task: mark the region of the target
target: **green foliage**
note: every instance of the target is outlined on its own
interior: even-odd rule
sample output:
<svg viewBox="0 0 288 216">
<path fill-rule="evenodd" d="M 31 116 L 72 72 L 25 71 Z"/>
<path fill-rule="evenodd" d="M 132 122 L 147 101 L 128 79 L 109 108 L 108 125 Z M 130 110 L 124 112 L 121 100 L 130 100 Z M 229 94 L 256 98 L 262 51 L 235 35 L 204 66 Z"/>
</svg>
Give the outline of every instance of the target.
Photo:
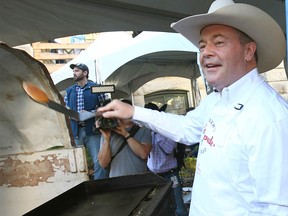
<svg viewBox="0 0 288 216">
<path fill-rule="evenodd" d="M 92 169 L 93 171 L 93 161 L 89 153 L 87 152 L 89 151 L 84 151 L 86 152 L 86 156 L 87 164 L 89 170 Z"/>
<path fill-rule="evenodd" d="M 188 157 L 184 159 L 185 161 L 186 168 L 191 170 L 194 171 L 195 171 L 196 167 L 196 163 L 197 159 L 196 157 Z"/>
<path fill-rule="evenodd" d="M 191 187 L 193 184 L 194 176 L 196 168 L 196 162 L 197 158 L 195 157 L 187 157 L 184 159 L 186 168 L 183 167 L 180 172 L 180 175 L 183 181 L 183 186 L 186 187 Z"/>
</svg>

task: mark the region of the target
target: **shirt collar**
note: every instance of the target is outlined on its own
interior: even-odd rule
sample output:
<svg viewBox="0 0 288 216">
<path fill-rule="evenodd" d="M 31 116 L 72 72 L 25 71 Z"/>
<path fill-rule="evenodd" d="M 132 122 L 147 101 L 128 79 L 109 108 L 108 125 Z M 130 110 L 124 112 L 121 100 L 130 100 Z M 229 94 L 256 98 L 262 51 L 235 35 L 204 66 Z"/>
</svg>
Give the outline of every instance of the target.
<svg viewBox="0 0 288 216">
<path fill-rule="evenodd" d="M 87 86 L 88 82 L 87 81 L 83 87 L 81 86 L 77 83 L 76 82 L 76 86 L 83 89 L 84 88 Z"/>
<path fill-rule="evenodd" d="M 225 100 L 230 104 L 236 105 L 234 104 L 241 104 L 246 102 L 246 98 L 250 96 L 253 92 L 254 88 L 255 88 L 259 85 L 257 83 L 265 81 L 260 77 L 260 76 L 256 67 L 231 85 L 222 89 L 221 93 L 221 97 L 219 93 L 219 95 L 221 98 L 221 100 Z"/>
</svg>

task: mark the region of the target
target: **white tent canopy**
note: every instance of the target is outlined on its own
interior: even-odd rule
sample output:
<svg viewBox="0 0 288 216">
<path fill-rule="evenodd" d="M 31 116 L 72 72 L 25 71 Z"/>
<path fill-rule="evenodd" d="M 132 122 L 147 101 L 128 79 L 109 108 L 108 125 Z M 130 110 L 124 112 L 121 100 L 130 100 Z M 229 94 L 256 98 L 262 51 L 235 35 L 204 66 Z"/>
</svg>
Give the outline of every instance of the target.
<svg viewBox="0 0 288 216">
<path fill-rule="evenodd" d="M 106 41 L 100 39 L 96 41 L 82 53 L 62 68 L 52 74 L 52 79 L 60 91 L 65 88 L 73 82 L 71 70 L 68 66 L 72 63 L 85 63 L 89 68 L 90 79 L 94 81 L 105 81 L 106 83 L 115 84 L 117 89 L 129 93 L 128 86 L 130 82 L 134 81 L 134 85 L 138 88 L 150 80 L 160 76 L 164 76 L 165 72 L 167 76 L 175 76 L 191 78 L 193 68 L 193 64 L 196 64 L 196 53 L 198 49 L 186 39 L 178 33 L 150 32 L 143 32 L 136 37 L 127 39 L 127 36 L 120 38 L 121 33 L 115 32 L 114 42 L 111 42 L 112 35 L 109 32 L 110 36 Z M 142 64 L 141 68 L 135 68 L 135 62 Z M 111 74 L 118 70 L 117 76 Z M 127 68 L 124 70 L 123 65 Z M 98 73 L 98 77 L 94 76 Z M 163 73 L 163 68 L 166 71 Z M 137 89 L 131 89 L 134 91 Z"/>
<path fill-rule="evenodd" d="M 127 0 L 112 0 L 108 1 L 102 0 L 47 0 L 43 1 L 35 0 L 15 0 L 11 1 L 1 0 L 0 15 L 0 41 L 3 41 L 10 46 L 20 45 L 39 41 L 48 40 L 71 35 L 76 35 L 95 32 L 126 31 L 151 31 L 174 32 L 174 30 L 170 27 L 171 23 L 188 16 L 207 12 L 213 0 L 197 0 L 199 1 L 183 0 L 180 2 L 173 0 L 147 0 L 143 1 Z M 286 18 L 285 9 L 285 1 L 281 0 L 233 0 L 237 3 L 245 3 L 253 5 L 265 11 L 273 17 L 280 25 L 286 33 L 286 27 L 285 22 Z M 92 68 L 95 64 L 90 66 Z"/>
<path fill-rule="evenodd" d="M 0 0 L 1 4 L 0 11 L 0 40 L 6 43 L 10 46 L 16 46 L 34 42 L 54 39 L 56 38 L 89 33 L 117 31 L 151 31 L 174 32 L 170 25 L 174 22 L 191 15 L 207 13 L 209 7 L 214 0 L 197 0 L 199 1 L 183 0 L 180 2 L 173 0 L 147 0 L 143 1 L 139 0 L 69 0 L 47 0 L 43 1 L 35 0 L 14 0 L 12 1 Z M 237 3 L 245 3 L 253 5 L 265 11 L 273 17 L 279 24 L 286 33 L 286 11 L 288 7 L 284 0 L 233 0 Z"/>
<path fill-rule="evenodd" d="M 88 66 L 89 70 L 89 79 L 100 82 L 99 77 L 96 77 L 96 66 L 95 62 L 100 56 L 117 50 L 129 43 L 132 39 L 131 35 L 127 34 L 127 32 L 107 32 L 105 33 L 101 33 L 97 40 L 92 43 L 89 47 L 63 67 L 51 74 L 52 79 L 55 84 L 57 84 L 62 81 L 73 77 L 72 71 L 69 65 L 75 63 L 84 63 Z"/>
<path fill-rule="evenodd" d="M 198 52 L 198 48 L 194 46 L 194 45 L 181 35 L 177 33 L 150 32 L 143 32 L 132 40 L 130 44 L 122 49 L 118 49 L 118 50 L 107 54 L 100 57 L 98 61 L 98 68 L 100 72 L 102 80 L 105 80 L 117 69 L 128 62 L 138 57 L 146 55 L 151 53 L 175 51 L 194 52 Z"/>
</svg>

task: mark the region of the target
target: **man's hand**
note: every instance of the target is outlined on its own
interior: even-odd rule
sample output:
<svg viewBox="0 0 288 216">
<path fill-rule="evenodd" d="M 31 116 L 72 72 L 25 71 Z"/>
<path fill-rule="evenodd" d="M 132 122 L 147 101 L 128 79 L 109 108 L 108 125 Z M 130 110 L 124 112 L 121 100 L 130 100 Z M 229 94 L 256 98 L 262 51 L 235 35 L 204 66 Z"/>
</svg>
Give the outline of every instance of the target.
<svg viewBox="0 0 288 216">
<path fill-rule="evenodd" d="M 134 111 L 134 107 L 128 104 L 115 99 L 116 100 L 113 100 L 105 106 L 97 109 L 97 112 L 101 113 L 103 117 L 108 118 L 128 119 L 130 119 L 133 117 Z"/>
<path fill-rule="evenodd" d="M 127 137 L 129 134 L 124 127 L 119 126 L 117 127 L 112 129 L 113 131 L 123 136 L 123 137 Z"/>
<path fill-rule="evenodd" d="M 109 129 L 104 129 L 106 130 L 100 129 L 99 129 L 101 133 L 102 137 L 103 135 L 104 140 L 110 141 L 111 134 L 111 130 Z"/>
<path fill-rule="evenodd" d="M 103 130 L 105 129 L 101 129 L 99 128 L 100 124 L 99 126 L 99 122 L 97 119 L 95 123 L 96 128 L 98 128 L 101 133 L 101 135 L 102 135 L 104 139 L 109 141 L 110 139 L 111 134 L 111 130 L 109 129 L 107 129 Z"/>
</svg>

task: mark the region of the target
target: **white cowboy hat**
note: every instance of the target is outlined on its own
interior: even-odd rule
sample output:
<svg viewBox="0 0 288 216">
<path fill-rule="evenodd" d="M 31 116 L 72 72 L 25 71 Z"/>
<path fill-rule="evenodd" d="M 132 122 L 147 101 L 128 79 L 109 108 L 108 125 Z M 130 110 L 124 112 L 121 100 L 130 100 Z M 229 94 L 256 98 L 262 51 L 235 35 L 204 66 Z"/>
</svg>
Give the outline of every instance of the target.
<svg viewBox="0 0 288 216">
<path fill-rule="evenodd" d="M 211 5 L 207 14 L 201 14 L 187 17 L 182 19 L 175 23 L 171 23 L 171 27 L 184 36 L 196 46 L 199 47 L 200 31 L 206 26 L 214 24 L 221 24 L 233 27 L 245 33 L 255 41 L 257 45 L 258 65 L 258 69 L 260 73 L 265 72 L 274 68 L 279 65 L 285 56 L 286 48 L 285 36 L 281 28 L 273 18 L 265 12 L 256 7 L 247 4 L 235 3 L 231 0 L 216 0 Z"/>
</svg>

